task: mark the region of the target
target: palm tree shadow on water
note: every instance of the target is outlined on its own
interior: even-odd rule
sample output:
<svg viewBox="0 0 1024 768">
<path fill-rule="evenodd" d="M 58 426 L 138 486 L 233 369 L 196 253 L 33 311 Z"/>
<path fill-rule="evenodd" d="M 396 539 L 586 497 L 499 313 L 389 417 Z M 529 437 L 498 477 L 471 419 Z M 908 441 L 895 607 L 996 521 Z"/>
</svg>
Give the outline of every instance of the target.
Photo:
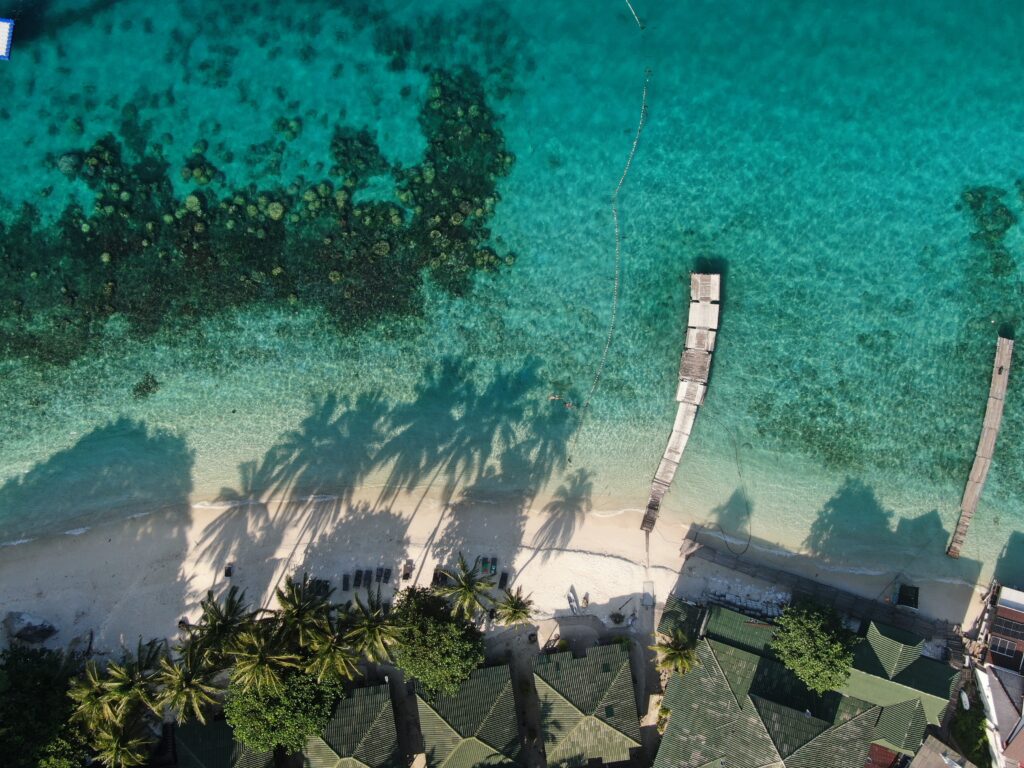
<svg viewBox="0 0 1024 768">
<path fill-rule="evenodd" d="M 413 401 L 392 406 L 377 393 L 365 393 L 349 401 L 331 393 L 312 400 L 309 414 L 258 461 L 241 465 L 239 489 L 224 488 L 217 499 L 232 505 L 203 533 L 199 545 L 202 558 L 222 561 L 251 541 L 277 552 L 286 532 L 298 551 L 333 530 L 353 503 L 354 492 L 375 472 L 386 471 L 385 482 L 372 508 L 387 514 L 400 494 L 419 492 L 412 516 L 432 493 L 452 515 L 452 530 L 438 546 L 455 552 L 460 537 L 469 535 L 474 506 L 490 502 L 521 509 L 500 525 L 507 540 L 518 547 L 526 508 L 550 477 L 567 466 L 568 442 L 577 421 L 560 403 L 550 403 L 543 393 L 538 361 L 530 360 L 514 371 L 497 367 L 482 386 L 475 366 L 451 357 L 426 368 Z"/>
<path fill-rule="evenodd" d="M 108 610 L 103 626 L 114 632 L 157 634 L 172 629 L 139 625 L 142 618 L 130 596 L 133 590 L 152 590 L 178 580 L 182 586 L 174 604 L 170 594 L 162 598 L 165 607 L 180 613 L 186 610 L 189 585 L 183 581 L 179 569 L 188 549 L 187 533 L 192 520 L 190 502 L 194 456 L 182 435 L 122 416 L 88 432 L 69 447 L 55 453 L 22 475 L 0 485 L 0 542 L 75 528 L 85 528 L 123 520 L 128 514 L 146 516 L 125 530 L 134 531 L 130 561 L 144 568 L 112 568 L 108 579 L 117 579 L 115 593 L 120 598 Z M 38 602 L 38 594 L 45 596 L 49 586 L 44 580 L 27 592 L 24 586 L 15 587 L 22 575 L 17 572 L 17 547 L 7 560 L 14 572 L 0 576 L 0 581 Z M 109 547 L 124 547 L 123 540 L 117 539 Z M 112 561 L 117 562 L 117 552 L 112 550 Z M 81 576 L 83 586 L 90 577 Z"/>
</svg>

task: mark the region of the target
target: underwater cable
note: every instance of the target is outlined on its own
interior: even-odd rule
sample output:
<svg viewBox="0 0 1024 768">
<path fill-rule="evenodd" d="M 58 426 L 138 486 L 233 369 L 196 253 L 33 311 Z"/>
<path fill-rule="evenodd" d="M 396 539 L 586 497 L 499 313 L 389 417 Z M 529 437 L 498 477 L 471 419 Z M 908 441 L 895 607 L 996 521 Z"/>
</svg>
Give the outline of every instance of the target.
<svg viewBox="0 0 1024 768">
<path fill-rule="evenodd" d="M 586 412 L 600 384 L 615 332 L 619 300 L 622 254 L 620 225 L 618 207 L 618 196 L 624 184 L 637 150 L 638 144 L 647 117 L 647 94 L 651 70 L 646 69 L 642 95 L 641 113 L 636 131 L 628 157 L 619 181 L 611 197 L 611 207 L 614 229 L 614 273 L 611 311 L 607 335 L 601 357 L 596 369 L 591 388 L 580 409 L 580 422 L 573 441 L 574 448 L 579 438 Z"/>
</svg>

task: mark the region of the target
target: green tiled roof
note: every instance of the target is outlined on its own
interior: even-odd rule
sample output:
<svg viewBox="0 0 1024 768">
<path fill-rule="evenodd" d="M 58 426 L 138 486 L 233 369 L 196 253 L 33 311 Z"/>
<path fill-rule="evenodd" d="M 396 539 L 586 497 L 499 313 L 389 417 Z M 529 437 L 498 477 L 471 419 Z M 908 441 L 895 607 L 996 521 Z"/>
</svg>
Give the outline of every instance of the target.
<svg viewBox="0 0 1024 768">
<path fill-rule="evenodd" d="M 896 628 L 870 622 L 864 641 L 859 644 L 857 654 L 863 666 L 858 665 L 865 671 L 892 679 L 902 672 L 920 657 L 924 644 L 923 638 Z"/>
<path fill-rule="evenodd" d="M 709 638 L 724 642 L 762 656 L 773 656 L 770 645 L 774 632 L 774 626 L 759 619 L 749 617 L 719 605 L 712 605 L 708 607 L 709 614 L 705 634 Z"/>
<path fill-rule="evenodd" d="M 548 764 L 571 763 L 598 758 L 608 763 L 629 760 L 629 750 L 639 746 L 639 723 L 628 653 L 617 644 L 590 648 L 584 658 L 574 658 L 571 652 L 538 656 L 534 662 L 535 683 L 541 705 L 541 717 Z"/>
<path fill-rule="evenodd" d="M 336 704 L 332 717 L 320 738 L 310 738 L 304 751 L 310 768 L 390 768 L 401 765 L 393 711 L 388 685 L 357 688 Z"/>
<path fill-rule="evenodd" d="M 857 647 L 854 660 L 854 672 L 851 676 L 851 682 L 865 692 L 875 689 L 872 699 L 862 694 L 854 694 L 878 704 L 887 705 L 909 700 L 913 696 L 920 696 L 928 722 L 935 724 L 940 722 L 957 680 L 958 672 L 947 664 L 921 655 L 924 642 L 920 637 L 886 625 L 870 622 L 865 639 Z M 875 680 L 853 680 L 858 672 L 870 676 Z M 886 685 L 886 680 L 899 687 Z M 908 695 L 906 689 L 910 689 L 914 692 Z"/>
<path fill-rule="evenodd" d="M 204 725 L 193 720 L 175 729 L 175 744 L 179 768 L 270 768 L 273 764 L 273 752 L 255 753 L 235 741 L 231 727 L 223 720 L 213 720 Z"/>
<path fill-rule="evenodd" d="M 801 684 L 779 663 L 725 644 L 704 640 L 696 646 L 700 663 L 683 676 L 676 676 L 670 681 L 663 703 L 672 712 L 654 768 L 700 768 L 720 765 L 735 768 L 819 768 L 826 765 L 838 768 L 862 768 L 882 708 L 859 702 L 840 706 L 837 695 L 816 700 L 817 714 L 790 706 L 788 700 Z M 813 697 L 804 689 L 800 699 L 810 701 Z"/>
<path fill-rule="evenodd" d="M 703 613 L 703 609 L 693 604 L 685 602 L 674 595 L 669 595 L 666 601 L 664 610 L 657 628 L 657 633 L 665 635 L 672 635 L 675 629 L 682 629 L 688 638 L 695 641 L 699 632 Z"/>
<path fill-rule="evenodd" d="M 874 741 L 892 749 L 913 756 L 919 748 L 924 738 L 927 722 L 924 708 L 920 699 L 915 698 L 899 704 L 888 706 L 884 708 L 875 729 Z"/>
<path fill-rule="evenodd" d="M 516 712 L 509 669 L 506 665 L 475 670 L 454 696 L 439 695 L 429 700 L 418 694 L 417 701 L 420 723 L 428 765 L 432 768 L 472 768 L 477 765 L 511 764 L 517 761 L 520 751 Z"/>
</svg>

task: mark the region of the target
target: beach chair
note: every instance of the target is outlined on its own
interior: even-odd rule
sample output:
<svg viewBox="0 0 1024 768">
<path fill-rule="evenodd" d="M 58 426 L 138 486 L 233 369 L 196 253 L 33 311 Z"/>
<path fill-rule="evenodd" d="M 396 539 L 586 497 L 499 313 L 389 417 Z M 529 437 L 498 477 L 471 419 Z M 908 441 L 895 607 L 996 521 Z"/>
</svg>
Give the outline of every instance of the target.
<svg viewBox="0 0 1024 768">
<path fill-rule="evenodd" d="M 322 579 L 311 579 L 311 591 L 313 594 L 327 599 L 333 591 L 328 580 Z"/>
<path fill-rule="evenodd" d="M 493 556 L 490 560 L 490 568 L 489 572 L 491 576 L 495 575 L 497 570 L 497 566 L 498 558 Z"/>
<path fill-rule="evenodd" d="M 383 580 L 383 584 L 389 584 L 391 580 L 392 573 L 392 569 L 389 567 L 384 569 Z"/>
<path fill-rule="evenodd" d="M 486 575 L 489 571 L 489 558 L 485 557 L 480 559 L 480 573 Z"/>
<path fill-rule="evenodd" d="M 362 585 L 362 581 L 363 575 L 362 571 L 357 569 L 354 575 L 354 588 L 359 589 Z"/>
<path fill-rule="evenodd" d="M 503 571 L 500 577 L 498 585 L 499 589 L 505 589 L 507 586 L 509 578 L 509 574 L 507 571 Z"/>
<path fill-rule="evenodd" d="M 414 568 L 414 561 L 411 559 L 407 559 L 403 567 L 402 580 L 411 580 Z"/>
<path fill-rule="evenodd" d="M 435 570 L 432 579 L 432 586 L 439 586 L 443 585 L 447 583 L 447 578 L 445 574 L 441 568 L 435 568 Z"/>
<path fill-rule="evenodd" d="M 350 577 L 347 573 L 342 576 L 342 591 L 346 592 L 350 590 Z"/>
<path fill-rule="evenodd" d="M 369 589 L 372 583 L 373 577 L 373 573 L 372 569 L 365 569 L 363 575 L 363 579 L 365 587 Z"/>
<path fill-rule="evenodd" d="M 379 583 L 382 581 L 383 575 L 383 567 L 378 567 L 376 570 L 376 582 Z"/>
</svg>

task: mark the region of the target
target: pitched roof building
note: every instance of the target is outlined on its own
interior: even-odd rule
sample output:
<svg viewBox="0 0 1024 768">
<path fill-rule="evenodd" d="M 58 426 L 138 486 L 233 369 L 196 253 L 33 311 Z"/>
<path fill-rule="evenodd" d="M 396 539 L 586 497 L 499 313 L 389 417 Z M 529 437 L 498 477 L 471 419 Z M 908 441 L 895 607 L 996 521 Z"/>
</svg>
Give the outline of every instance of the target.
<svg viewBox="0 0 1024 768">
<path fill-rule="evenodd" d="M 1021 673 L 1024 662 L 1024 592 L 1003 586 L 998 589 L 986 613 L 980 639 L 988 644 L 983 664 L 974 670 L 988 725 L 987 734 L 995 765 L 1016 767 L 1024 763 L 1024 679 Z"/>
<path fill-rule="evenodd" d="M 394 714 L 388 685 L 376 685 L 356 689 L 337 703 L 323 735 L 309 738 L 304 753 L 309 768 L 404 768 L 399 749 Z"/>
<path fill-rule="evenodd" d="M 234 739 L 233 732 L 229 724 L 224 719 L 214 719 L 204 725 L 194 721 L 190 721 L 183 725 L 176 727 L 174 733 L 175 751 L 178 768 L 273 768 L 273 752 L 257 753 L 246 748 Z"/>
<path fill-rule="evenodd" d="M 590 648 L 584 657 L 576 658 L 569 652 L 538 656 L 534 663 L 534 680 L 541 707 L 541 723 L 544 734 L 547 765 L 576 764 L 596 759 L 609 763 L 630 760 L 632 751 L 640 746 L 639 720 L 628 652 L 618 644 Z"/>
<path fill-rule="evenodd" d="M 940 723 L 958 675 L 950 666 L 922 656 L 924 640 L 872 622 L 868 626 L 855 654 L 854 668 L 844 689 L 817 696 L 771 654 L 772 624 L 714 605 L 700 622 L 704 632 L 696 648 L 699 663 L 683 676 L 674 676 L 668 685 L 663 704 L 671 713 L 654 768 L 703 768 L 727 765 L 731 768 L 848 768 L 891 764 L 901 755 L 913 755 L 922 743 L 927 724 Z M 692 626 L 691 610 L 669 604 L 675 615 L 683 617 Z M 663 621 L 658 631 L 670 629 Z"/>
<path fill-rule="evenodd" d="M 416 700 L 426 762 L 430 768 L 475 768 L 479 766 L 513 765 L 519 762 L 521 751 L 513 689 L 508 665 L 476 669 L 455 695 L 438 695 L 429 699 L 421 692 L 417 693 Z"/>
</svg>

